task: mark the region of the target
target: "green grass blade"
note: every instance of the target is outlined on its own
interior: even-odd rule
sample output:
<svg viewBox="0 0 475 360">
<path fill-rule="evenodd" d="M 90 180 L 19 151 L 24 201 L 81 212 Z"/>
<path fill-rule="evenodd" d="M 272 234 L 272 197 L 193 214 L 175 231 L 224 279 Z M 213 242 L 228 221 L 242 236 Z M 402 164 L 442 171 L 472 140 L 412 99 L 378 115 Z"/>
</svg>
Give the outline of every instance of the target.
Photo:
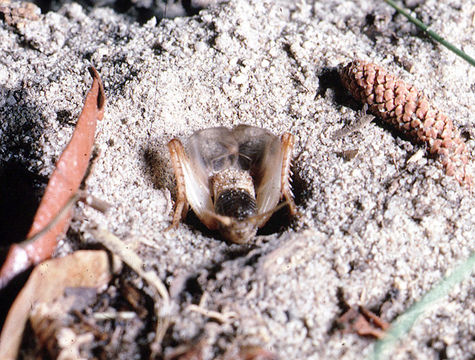
<svg viewBox="0 0 475 360">
<path fill-rule="evenodd" d="M 377 359 L 388 359 L 397 341 L 410 330 L 412 326 L 419 317 L 439 300 L 447 295 L 453 287 L 461 282 L 475 270 L 475 253 L 468 259 L 452 271 L 452 273 L 441 281 L 431 290 L 424 295 L 419 301 L 415 303 L 404 313 L 397 318 L 392 324 L 385 337 L 377 342 L 374 346 L 373 352 L 369 359 L 379 360 Z"/>
<path fill-rule="evenodd" d="M 396 5 L 394 1 L 390 0 L 382 0 L 392 7 L 399 13 L 404 16 L 410 21 L 426 33 L 435 40 L 459 56 L 468 62 L 473 66 L 475 66 L 475 60 L 463 51 L 452 44 L 433 31 L 428 28 L 429 27 L 416 18 L 412 17 L 408 12 Z"/>
</svg>

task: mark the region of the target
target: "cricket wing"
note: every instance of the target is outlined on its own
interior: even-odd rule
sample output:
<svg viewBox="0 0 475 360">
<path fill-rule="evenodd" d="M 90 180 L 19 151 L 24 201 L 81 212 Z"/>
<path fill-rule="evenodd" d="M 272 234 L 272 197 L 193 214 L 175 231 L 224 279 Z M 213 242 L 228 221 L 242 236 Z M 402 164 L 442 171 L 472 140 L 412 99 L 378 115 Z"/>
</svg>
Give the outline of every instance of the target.
<svg viewBox="0 0 475 360">
<path fill-rule="evenodd" d="M 263 216 L 257 224 L 259 228 L 265 224 L 272 214 L 271 210 L 277 206 L 281 197 L 282 183 L 281 173 L 283 161 L 283 153 L 280 139 L 265 129 L 244 125 L 240 125 L 234 129 L 234 136 L 239 144 L 239 162 L 243 170 L 249 170 L 255 182 L 257 213 L 261 214 L 268 212 L 269 216 Z"/>
<path fill-rule="evenodd" d="M 282 192 L 281 172 L 283 157 L 280 140 L 276 137 L 272 142 L 268 144 L 263 155 L 262 161 L 260 164 L 258 175 L 256 178 L 256 199 L 258 214 L 269 212 L 269 215 L 262 218 L 258 225 L 260 227 L 264 225 L 272 215 L 271 211 L 277 206 L 280 200 Z"/>
<path fill-rule="evenodd" d="M 202 168 L 199 163 L 194 162 L 188 156 L 179 140 L 173 139 L 169 145 L 170 151 L 174 165 L 177 184 L 179 192 L 178 196 L 180 199 L 180 190 L 184 188 L 186 200 L 200 220 L 204 224 L 211 230 L 216 229 L 217 226 L 216 219 L 208 215 L 214 211 L 213 205 L 208 184 L 208 176 Z"/>
<path fill-rule="evenodd" d="M 197 171 L 201 172 L 209 177 L 218 172 L 228 168 L 236 166 L 238 158 L 239 147 L 230 130 L 224 127 L 216 127 L 199 131 L 195 133 L 188 139 L 187 146 L 187 151 L 193 164 Z"/>
</svg>

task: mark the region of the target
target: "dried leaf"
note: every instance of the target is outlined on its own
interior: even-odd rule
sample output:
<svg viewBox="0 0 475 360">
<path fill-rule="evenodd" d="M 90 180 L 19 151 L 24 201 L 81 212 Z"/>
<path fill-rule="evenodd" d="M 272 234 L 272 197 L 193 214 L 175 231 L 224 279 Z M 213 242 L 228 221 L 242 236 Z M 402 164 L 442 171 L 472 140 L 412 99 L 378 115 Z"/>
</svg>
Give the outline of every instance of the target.
<svg viewBox="0 0 475 360">
<path fill-rule="evenodd" d="M 385 335 L 385 331 L 389 328 L 389 323 L 388 323 L 375 314 L 361 306 L 357 308 L 349 308 L 342 316 L 337 319 L 337 323 L 342 329 L 342 333 L 355 333 L 361 336 L 371 336 L 380 339 Z"/>
<path fill-rule="evenodd" d="M 51 257 L 56 247 L 58 238 L 63 236 L 69 226 L 71 214 L 70 208 L 64 215 L 58 217 L 62 210 L 66 208 L 69 201 L 77 192 L 88 166 L 93 144 L 97 120 L 102 119 L 104 111 L 105 97 L 101 80 L 96 70 L 92 66 L 89 70 L 94 80 L 91 88 L 86 97 L 84 106 L 71 139 L 58 161 L 56 168 L 52 174 L 35 216 L 26 241 L 19 244 L 13 244 L 10 248 L 5 262 L 0 270 L 0 290 L 16 275 L 34 265 Z M 32 241 L 28 241 L 49 225 L 50 228 Z"/>
<path fill-rule="evenodd" d="M 108 255 L 105 251 L 92 251 L 82 250 L 62 258 L 45 261 L 34 269 L 26 284 L 15 300 L 7 316 L 0 338 L 0 359 L 5 360 L 16 359 L 19 346 L 21 342 L 25 324 L 29 317 L 31 308 L 34 304 L 51 302 L 63 294 L 65 289 L 71 287 L 90 287 L 99 288 L 107 284 L 111 277 Z"/>
</svg>

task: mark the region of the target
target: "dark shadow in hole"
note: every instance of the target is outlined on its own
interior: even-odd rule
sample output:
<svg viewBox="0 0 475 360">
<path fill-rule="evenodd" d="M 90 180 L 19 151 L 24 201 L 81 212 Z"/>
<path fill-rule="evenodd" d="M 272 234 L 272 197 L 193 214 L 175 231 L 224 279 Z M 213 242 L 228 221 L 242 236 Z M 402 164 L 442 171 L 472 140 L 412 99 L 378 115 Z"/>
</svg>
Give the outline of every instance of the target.
<svg viewBox="0 0 475 360">
<path fill-rule="evenodd" d="M 221 241 L 225 241 L 222 236 L 218 231 L 209 230 L 200 220 L 193 211 L 193 210 L 190 209 L 187 214 L 183 222 L 185 224 L 194 230 L 200 232 L 203 236 L 211 238 L 215 240 Z"/>
<path fill-rule="evenodd" d="M 335 99 L 336 103 L 350 108 L 356 111 L 360 110 L 362 108 L 362 104 L 353 99 L 341 82 L 338 67 L 333 67 L 329 68 L 323 68 L 318 75 L 319 81 L 319 88 L 316 95 L 324 96 L 327 90 L 328 89 L 332 89 L 335 93 Z"/>
<path fill-rule="evenodd" d="M 162 189 L 168 186 L 167 181 L 166 173 L 164 170 L 168 163 L 167 159 L 162 158 L 159 153 L 150 147 L 146 146 L 147 147 L 142 148 L 143 160 L 145 164 L 144 174 L 148 177 L 153 184 L 155 189 Z"/>
<path fill-rule="evenodd" d="M 183 288 L 179 295 L 180 297 L 180 302 L 188 302 L 198 304 L 204 292 L 199 282 L 199 278 L 202 274 L 194 274 L 187 278 Z"/>
<path fill-rule="evenodd" d="M 0 161 L 0 266 L 3 265 L 10 245 L 25 240 L 44 189 L 47 179 L 37 174 L 36 166 L 44 155 L 39 145 L 39 140 L 45 122 L 38 110 L 38 106 L 30 99 L 28 93 L 23 89 L 17 89 L 13 90 L 0 88 L 0 97 L 15 99 L 11 103 L 0 108 L 0 120 L 3 130 L 0 140 L 0 154 L 2 161 Z M 0 322 L 2 325 L 7 312 L 14 299 L 28 277 L 29 270 L 13 278 L 7 286 L 0 291 Z"/>
<path fill-rule="evenodd" d="M 40 8 L 43 15 L 49 11 L 58 11 L 63 5 L 74 2 L 78 3 L 84 8 L 89 9 L 95 7 L 108 7 L 113 9 L 120 14 L 126 14 L 136 21 L 143 25 L 154 16 L 158 19 L 197 15 L 203 7 L 194 5 L 192 0 L 167 0 L 159 2 L 157 0 L 150 2 L 150 6 L 144 6 L 143 2 L 128 0 L 102 0 L 98 1 L 90 0 L 34 0 L 34 3 Z"/>
<path fill-rule="evenodd" d="M 290 214 L 288 206 L 285 206 L 274 213 L 264 226 L 258 230 L 257 235 L 271 235 L 271 234 L 284 232 L 291 225 L 292 217 Z"/>
<path fill-rule="evenodd" d="M 292 225 L 296 219 L 295 217 L 291 216 L 288 206 L 285 206 L 277 211 L 262 228 L 258 230 L 258 235 L 270 235 L 276 233 L 281 233 L 292 227 Z M 298 165 L 294 165 L 291 169 L 293 175 L 291 179 L 291 183 L 293 190 L 295 204 L 297 205 L 297 209 L 306 205 L 308 199 L 312 198 L 312 188 L 308 182 L 300 175 L 301 173 Z"/>
<path fill-rule="evenodd" d="M 35 190 L 35 176 L 29 172 L 21 164 L 12 161 L 5 164 L 0 171 L 0 231 L 1 247 L 7 247 L 13 243 L 21 242 L 25 239 L 31 225 L 34 215 L 39 204 L 38 194 Z"/>
</svg>

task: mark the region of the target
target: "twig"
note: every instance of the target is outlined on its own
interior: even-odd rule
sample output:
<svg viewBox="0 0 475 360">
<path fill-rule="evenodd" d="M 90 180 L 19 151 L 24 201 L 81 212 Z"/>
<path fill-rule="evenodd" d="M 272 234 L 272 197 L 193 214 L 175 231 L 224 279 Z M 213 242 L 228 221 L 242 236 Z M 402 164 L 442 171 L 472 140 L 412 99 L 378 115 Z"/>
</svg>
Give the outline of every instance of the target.
<svg viewBox="0 0 475 360">
<path fill-rule="evenodd" d="M 83 190 L 79 190 L 78 194 L 79 196 L 79 200 L 83 202 L 85 204 L 102 213 L 107 213 L 107 212 L 111 206 L 112 205 L 105 201 L 87 193 L 87 192 Z"/>
<path fill-rule="evenodd" d="M 98 241 L 119 257 L 139 275 L 155 288 L 166 304 L 170 302 L 168 291 L 163 283 L 153 271 L 147 271 L 143 270 L 143 263 L 139 256 L 133 251 L 127 248 L 123 241 L 107 230 L 105 229 L 90 228 L 91 232 L 96 239 Z"/>
<path fill-rule="evenodd" d="M 229 322 L 230 319 L 234 318 L 238 315 L 234 312 L 222 313 L 206 309 L 194 304 L 190 304 L 186 309 L 190 311 L 193 311 L 223 323 Z"/>
<path fill-rule="evenodd" d="M 158 306 L 156 301 L 155 311 L 157 318 L 157 324 L 155 338 L 151 346 L 151 359 L 160 351 L 161 342 L 170 323 L 171 301 L 167 289 L 155 272 L 151 271 L 145 271 L 143 262 L 137 254 L 126 246 L 123 241 L 107 230 L 92 227 L 89 229 L 94 238 L 116 255 L 151 286 L 155 290 L 163 300 L 162 307 Z"/>
<path fill-rule="evenodd" d="M 79 198 L 79 196 L 76 192 L 76 194 L 72 195 L 60 210 L 51 220 L 45 227 L 35 234 L 24 240 L 23 244 L 26 245 L 33 243 L 47 233 L 62 219 L 64 215 L 66 215 Z"/>
<path fill-rule="evenodd" d="M 93 318 L 97 320 L 113 320 L 117 319 L 122 320 L 128 320 L 133 319 L 137 317 L 136 313 L 132 311 L 122 311 L 118 312 L 112 311 L 108 311 L 104 312 L 101 312 L 93 313 Z"/>
</svg>

